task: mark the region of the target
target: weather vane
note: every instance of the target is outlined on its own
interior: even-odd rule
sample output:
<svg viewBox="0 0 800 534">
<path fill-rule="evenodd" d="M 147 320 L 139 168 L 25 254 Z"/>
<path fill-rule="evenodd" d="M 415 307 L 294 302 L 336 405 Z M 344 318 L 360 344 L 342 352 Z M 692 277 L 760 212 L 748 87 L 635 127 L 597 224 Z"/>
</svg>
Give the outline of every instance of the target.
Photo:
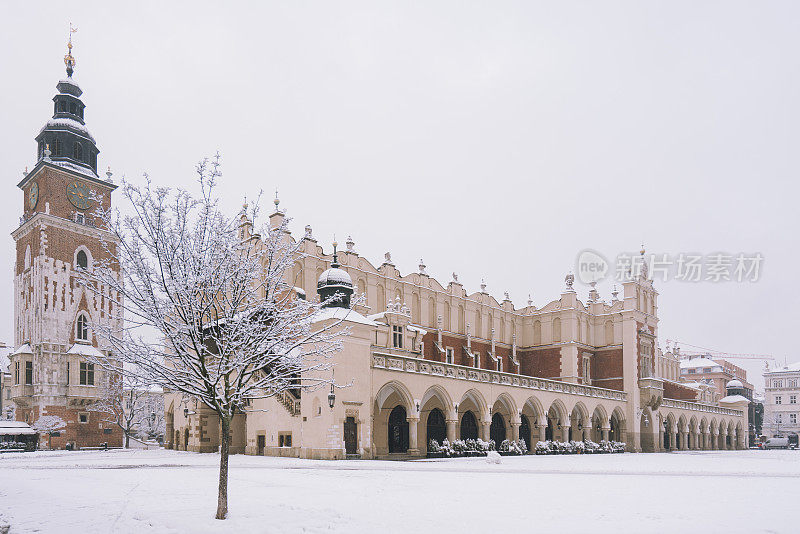
<svg viewBox="0 0 800 534">
<path fill-rule="evenodd" d="M 73 27 L 72 23 L 70 22 L 69 36 L 68 45 L 68 52 L 65 56 L 64 59 L 68 76 L 71 77 L 73 73 L 76 63 L 75 59 L 72 54 L 72 34 L 77 32 L 77 28 Z"/>
</svg>

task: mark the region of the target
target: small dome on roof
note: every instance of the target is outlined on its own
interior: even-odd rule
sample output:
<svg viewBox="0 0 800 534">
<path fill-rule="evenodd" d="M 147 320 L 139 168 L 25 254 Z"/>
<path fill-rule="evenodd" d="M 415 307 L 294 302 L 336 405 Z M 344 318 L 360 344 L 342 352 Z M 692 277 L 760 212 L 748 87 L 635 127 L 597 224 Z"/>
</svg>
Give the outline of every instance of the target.
<svg viewBox="0 0 800 534">
<path fill-rule="evenodd" d="M 333 242 L 334 247 L 333 258 L 330 268 L 323 272 L 319 278 L 317 287 L 319 295 L 324 307 L 335 307 L 350 308 L 350 299 L 353 293 L 353 284 L 350 275 L 339 266 L 336 247 L 337 243 Z"/>
<path fill-rule="evenodd" d="M 336 285 L 351 288 L 353 287 L 352 280 L 349 274 L 345 271 L 337 267 L 332 267 L 322 273 L 318 281 L 318 289 L 323 287 Z"/>
<path fill-rule="evenodd" d="M 743 384 L 740 380 L 736 379 L 730 381 L 726 384 L 726 388 L 744 388 Z"/>
</svg>

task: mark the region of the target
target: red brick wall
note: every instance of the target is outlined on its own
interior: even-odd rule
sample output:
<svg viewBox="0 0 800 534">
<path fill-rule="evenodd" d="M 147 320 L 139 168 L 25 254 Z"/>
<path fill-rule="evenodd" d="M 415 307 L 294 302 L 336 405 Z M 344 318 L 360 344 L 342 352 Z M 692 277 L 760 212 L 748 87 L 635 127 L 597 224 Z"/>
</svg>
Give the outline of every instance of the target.
<svg viewBox="0 0 800 534">
<path fill-rule="evenodd" d="M 454 364 L 466 366 L 473 366 L 473 359 L 463 350 L 466 345 L 466 338 L 442 334 L 442 349 L 449 347 L 454 348 Z M 491 349 L 491 343 L 471 340 L 471 351 L 480 353 L 480 368 L 488 370 L 497 370 L 497 363 L 489 357 L 488 353 Z M 446 357 L 434 346 L 438 339 L 436 332 L 428 332 L 423 338 L 425 348 L 423 355 L 424 359 L 443 362 Z M 495 345 L 495 356 L 502 360 L 502 367 L 504 372 L 517 372 L 516 367 L 512 362 L 511 357 L 512 349 Z"/>
<path fill-rule="evenodd" d="M 612 350 L 602 350 L 595 352 L 592 358 L 591 377 L 594 386 L 623 391 L 623 353 L 622 349 L 614 349 Z"/>
<path fill-rule="evenodd" d="M 561 348 L 550 348 L 545 349 L 518 351 L 518 356 L 521 366 L 521 374 L 528 376 L 532 376 L 542 378 L 559 378 L 561 375 Z"/>
<path fill-rule="evenodd" d="M 694 390 L 684 386 L 671 382 L 664 381 L 664 398 L 667 398 L 677 400 L 687 400 L 692 401 L 696 400 L 697 392 Z"/>
<path fill-rule="evenodd" d="M 60 406 L 46 406 L 45 411 L 46 415 L 61 417 L 67 424 L 66 428 L 60 431 L 60 436 L 55 436 L 51 438 L 46 434 L 40 435 L 39 442 L 39 447 L 47 447 L 49 441 L 54 449 L 62 449 L 69 443 L 73 443 L 77 448 L 84 447 L 99 447 L 106 443 L 111 447 L 121 447 L 123 443 L 123 435 L 119 427 L 110 423 L 103 422 L 103 414 L 80 409 L 68 408 Z M 17 409 L 16 414 L 17 420 L 24 421 L 28 415 L 27 422 L 32 425 L 39 417 L 38 408 L 34 407 L 33 409 L 25 410 Z M 88 415 L 88 423 L 79 423 L 79 413 L 84 413 Z M 111 434 L 105 434 L 103 428 L 111 428 Z"/>
</svg>

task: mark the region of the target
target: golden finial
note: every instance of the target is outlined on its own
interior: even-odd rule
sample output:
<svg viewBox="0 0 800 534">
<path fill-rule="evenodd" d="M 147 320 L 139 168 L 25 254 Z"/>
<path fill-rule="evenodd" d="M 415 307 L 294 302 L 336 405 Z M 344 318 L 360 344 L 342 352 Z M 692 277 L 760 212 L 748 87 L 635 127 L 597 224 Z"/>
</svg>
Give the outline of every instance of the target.
<svg viewBox="0 0 800 534">
<path fill-rule="evenodd" d="M 640 254 L 643 255 L 646 253 L 645 247 L 643 242 L 641 247 Z"/>
<path fill-rule="evenodd" d="M 64 56 L 64 61 L 67 68 L 66 70 L 69 78 L 73 73 L 76 62 L 74 57 L 71 52 L 72 52 L 73 45 L 71 40 L 73 33 L 77 32 L 77 28 L 73 27 L 72 23 L 70 23 L 69 35 L 68 46 L 68 53 Z"/>
</svg>

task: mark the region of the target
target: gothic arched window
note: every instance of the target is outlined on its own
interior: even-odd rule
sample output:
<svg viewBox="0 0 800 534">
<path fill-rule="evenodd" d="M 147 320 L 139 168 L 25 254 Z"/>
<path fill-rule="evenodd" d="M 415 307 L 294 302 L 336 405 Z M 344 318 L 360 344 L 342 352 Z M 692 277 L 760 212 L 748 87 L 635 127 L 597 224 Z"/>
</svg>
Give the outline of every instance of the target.
<svg viewBox="0 0 800 534">
<path fill-rule="evenodd" d="M 76 339 L 83 341 L 88 341 L 88 317 L 82 313 L 78 315 L 76 323 Z"/>
<path fill-rule="evenodd" d="M 76 257 L 76 263 L 78 268 L 84 269 L 88 269 L 88 259 L 86 253 L 82 250 L 78 250 Z"/>
</svg>

